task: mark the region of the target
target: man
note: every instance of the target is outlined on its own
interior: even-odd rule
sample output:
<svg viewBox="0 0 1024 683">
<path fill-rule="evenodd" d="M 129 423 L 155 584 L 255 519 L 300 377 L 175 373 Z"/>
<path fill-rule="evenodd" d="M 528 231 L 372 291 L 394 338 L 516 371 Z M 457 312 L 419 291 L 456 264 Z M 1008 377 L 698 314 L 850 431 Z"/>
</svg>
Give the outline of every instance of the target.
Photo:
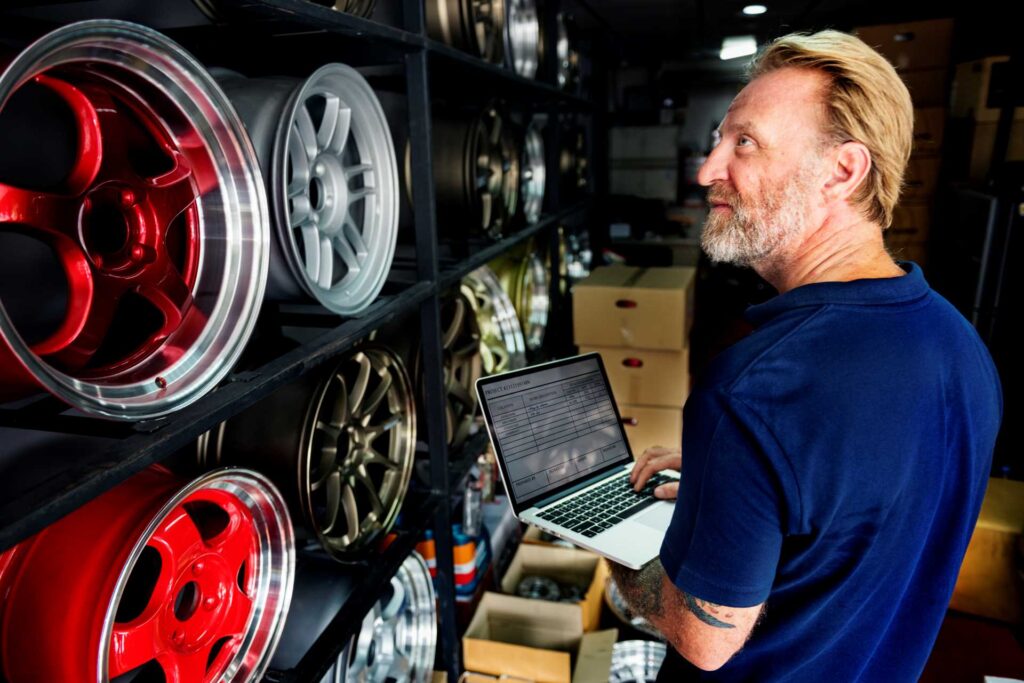
<svg viewBox="0 0 1024 683">
<path fill-rule="evenodd" d="M 747 311 L 756 331 L 715 358 L 684 407 L 683 452 L 650 448 L 638 460 L 632 478 L 638 488 L 656 471 L 681 467 L 681 482 L 660 487 L 657 496 L 679 499 L 658 560 L 638 572 L 615 566 L 614 576 L 630 606 L 660 629 L 672 646 L 659 680 L 842 681 L 916 681 L 934 642 L 983 497 L 1002 408 L 997 373 L 982 342 L 962 316 L 928 286 L 916 264 L 894 262 L 883 245 L 911 149 L 913 112 L 909 94 L 889 63 L 858 39 L 832 30 L 809 35 L 789 35 L 770 44 L 755 61 L 751 80 L 734 100 L 719 130 L 719 139 L 698 176 L 711 206 L 702 241 L 711 259 L 750 266 L 779 290 L 779 296 Z"/>
</svg>

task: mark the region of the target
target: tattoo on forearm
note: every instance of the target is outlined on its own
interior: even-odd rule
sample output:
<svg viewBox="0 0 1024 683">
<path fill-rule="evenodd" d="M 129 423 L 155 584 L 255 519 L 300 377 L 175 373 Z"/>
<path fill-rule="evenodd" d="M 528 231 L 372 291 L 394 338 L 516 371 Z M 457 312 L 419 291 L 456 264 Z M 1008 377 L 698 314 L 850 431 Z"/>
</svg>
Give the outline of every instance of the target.
<svg viewBox="0 0 1024 683">
<path fill-rule="evenodd" d="M 720 606 L 710 602 L 698 599 L 688 593 L 682 593 L 683 601 L 688 610 L 703 622 L 713 627 L 729 629 L 735 628 L 735 625 L 722 620 L 718 617 L 727 618 L 732 618 L 732 613 L 725 613 L 724 609 Z"/>
<path fill-rule="evenodd" d="M 639 570 L 632 570 L 615 563 L 610 563 L 614 580 L 627 604 L 641 617 L 662 616 L 664 608 L 662 579 L 664 571 L 659 560 L 655 559 L 645 565 Z"/>
</svg>

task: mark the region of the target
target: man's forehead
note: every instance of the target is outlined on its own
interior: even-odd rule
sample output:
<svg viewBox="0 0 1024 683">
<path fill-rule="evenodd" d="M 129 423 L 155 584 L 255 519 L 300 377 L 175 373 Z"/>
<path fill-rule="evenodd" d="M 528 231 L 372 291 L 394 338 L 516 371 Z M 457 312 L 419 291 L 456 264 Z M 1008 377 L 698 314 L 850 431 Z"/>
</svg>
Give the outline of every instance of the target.
<svg viewBox="0 0 1024 683">
<path fill-rule="evenodd" d="M 823 108 L 822 95 L 826 77 L 821 73 L 807 69 L 783 68 L 755 78 L 734 98 L 720 127 L 721 132 L 765 132 L 780 125 L 806 126 L 815 124 L 820 125 Z"/>
</svg>

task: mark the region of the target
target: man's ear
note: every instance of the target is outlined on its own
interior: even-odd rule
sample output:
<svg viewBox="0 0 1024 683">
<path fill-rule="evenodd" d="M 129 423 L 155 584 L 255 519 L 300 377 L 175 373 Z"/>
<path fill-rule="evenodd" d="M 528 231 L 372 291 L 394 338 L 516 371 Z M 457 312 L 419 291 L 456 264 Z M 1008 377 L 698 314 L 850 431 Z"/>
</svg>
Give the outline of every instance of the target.
<svg viewBox="0 0 1024 683">
<path fill-rule="evenodd" d="M 823 188 L 826 201 L 849 199 L 865 181 L 871 169 L 872 163 L 870 152 L 864 144 L 852 141 L 843 143 L 837 147 L 833 154 L 834 163 L 831 168 L 831 173 Z"/>
</svg>

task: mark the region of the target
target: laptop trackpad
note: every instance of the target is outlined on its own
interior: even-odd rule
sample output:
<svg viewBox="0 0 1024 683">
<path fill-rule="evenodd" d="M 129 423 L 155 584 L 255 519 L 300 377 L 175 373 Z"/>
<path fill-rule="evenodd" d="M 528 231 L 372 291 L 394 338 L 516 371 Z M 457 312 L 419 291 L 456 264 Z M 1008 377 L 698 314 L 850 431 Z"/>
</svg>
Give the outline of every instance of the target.
<svg viewBox="0 0 1024 683">
<path fill-rule="evenodd" d="M 668 527 L 672 517 L 674 506 L 658 504 L 651 507 L 651 509 L 632 520 L 660 531 L 665 531 Z"/>
</svg>

